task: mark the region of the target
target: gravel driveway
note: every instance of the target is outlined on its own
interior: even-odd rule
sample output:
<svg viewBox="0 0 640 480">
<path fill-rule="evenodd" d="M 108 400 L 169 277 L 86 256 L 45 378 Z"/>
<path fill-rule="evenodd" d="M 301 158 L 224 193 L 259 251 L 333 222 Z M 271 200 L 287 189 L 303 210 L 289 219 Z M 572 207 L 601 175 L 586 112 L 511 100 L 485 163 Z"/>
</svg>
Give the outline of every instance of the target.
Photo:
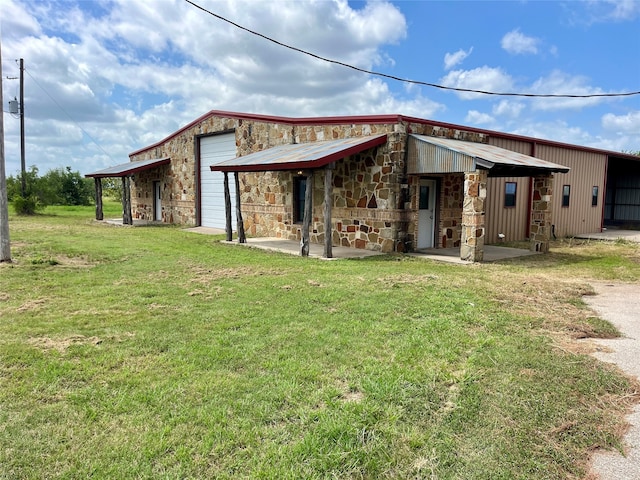
<svg viewBox="0 0 640 480">
<path fill-rule="evenodd" d="M 609 321 L 619 329 L 623 336 L 616 339 L 597 339 L 593 342 L 604 347 L 602 351 L 595 352 L 594 356 L 603 361 L 616 364 L 626 373 L 640 378 L 640 284 L 592 283 L 597 295 L 584 297 L 585 302 L 604 319 Z M 640 479 L 640 405 L 636 405 L 632 413 L 627 417 L 630 427 L 624 439 L 626 448 L 626 457 L 611 451 L 599 452 L 593 456 L 593 460 L 591 474 L 602 480 Z"/>
</svg>

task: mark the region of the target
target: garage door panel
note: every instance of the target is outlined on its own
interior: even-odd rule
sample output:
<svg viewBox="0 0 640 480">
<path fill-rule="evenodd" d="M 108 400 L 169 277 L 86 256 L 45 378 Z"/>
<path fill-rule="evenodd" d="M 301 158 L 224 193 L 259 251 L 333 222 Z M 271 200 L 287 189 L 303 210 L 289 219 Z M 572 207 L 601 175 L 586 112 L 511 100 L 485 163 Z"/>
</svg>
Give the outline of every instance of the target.
<svg viewBox="0 0 640 480">
<path fill-rule="evenodd" d="M 207 227 L 226 228 L 226 214 L 224 200 L 224 174 L 220 172 L 212 172 L 209 166 L 236 157 L 235 133 L 200 137 L 200 187 L 201 225 Z M 235 182 L 230 174 L 229 185 L 232 207 L 235 208 Z M 236 230 L 235 215 L 232 215 L 232 229 Z"/>
</svg>

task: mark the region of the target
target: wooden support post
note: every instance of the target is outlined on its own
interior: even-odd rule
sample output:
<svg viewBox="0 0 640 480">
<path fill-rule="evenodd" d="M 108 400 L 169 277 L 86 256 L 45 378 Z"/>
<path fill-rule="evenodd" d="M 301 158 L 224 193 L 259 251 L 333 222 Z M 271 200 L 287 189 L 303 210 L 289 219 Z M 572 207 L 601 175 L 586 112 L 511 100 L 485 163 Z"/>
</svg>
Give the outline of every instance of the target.
<svg viewBox="0 0 640 480">
<path fill-rule="evenodd" d="M 333 189 L 332 184 L 332 173 L 335 163 L 330 163 L 325 168 L 324 191 L 324 232 L 325 236 L 324 247 L 324 258 L 333 258 L 332 251 L 332 193 Z"/>
<path fill-rule="evenodd" d="M 309 255 L 310 243 L 310 228 L 312 220 L 312 201 L 313 179 L 313 171 L 309 171 L 306 176 L 305 187 L 305 195 L 304 204 L 303 221 L 301 245 L 301 256 L 305 257 Z"/>
<path fill-rule="evenodd" d="M 103 220 L 103 213 L 102 190 L 102 183 L 100 177 L 94 177 L 95 187 L 95 191 L 96 213 L 96 220 Z"/>
<path fill-rule="evenodd" d="M 123 224 L 128 225 L 133 225 L 133 222 L 131 208 L 131 202 L 130 181 L 128 176 L 123 176 L 122 179 L 123 192 L 122 193 L 123 217 Z"/>
<path fill-rule="evenodd" d="M 238 172 L 234 172 L 235 181 L 236 199 L 236 218 L 237 222 L 238 242 L 241 243 L 246 243 L 246 239 L 245 234 L 241 209 L 239 179 Z"/>
<path fill-rule="evenodd" d="M 226 231 L 226 240 L 231 242 L 232 238 L 232 218 L 231 205 L 230 192 L 229 185 L 228 172 L 224 172 L 224 199 L 225 203 L 226 225 L 225 229 Z"/>
</svg>

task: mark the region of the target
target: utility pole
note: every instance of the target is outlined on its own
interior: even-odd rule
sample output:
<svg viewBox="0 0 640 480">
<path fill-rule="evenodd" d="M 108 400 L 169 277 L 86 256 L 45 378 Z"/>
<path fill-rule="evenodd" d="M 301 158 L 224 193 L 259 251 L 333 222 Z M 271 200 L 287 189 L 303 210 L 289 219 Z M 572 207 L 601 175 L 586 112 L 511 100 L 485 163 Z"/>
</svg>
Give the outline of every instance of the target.
<svg viewBox="0 0 640 480">
<path fill-rule="evenodd" d="M 8 203 L 6 182 L 5 169 L 4 134 L 4 118 L 0 112 L 0 262 L 11 262 L 8 214 Z M 0 46 L 0 105 L 3 105 L 2 80 L 2 68 L 1 45 Z"/>
<path fill-rule="evenodd" d="M 25 148 L 24 109 L 24 62 L 22 58 L 19 60 L 20 66 L 20 121 L 21 155 L 21 193 L 23 198 L 26 198 L 26 171 L 25 152 Z"/>
</svg>

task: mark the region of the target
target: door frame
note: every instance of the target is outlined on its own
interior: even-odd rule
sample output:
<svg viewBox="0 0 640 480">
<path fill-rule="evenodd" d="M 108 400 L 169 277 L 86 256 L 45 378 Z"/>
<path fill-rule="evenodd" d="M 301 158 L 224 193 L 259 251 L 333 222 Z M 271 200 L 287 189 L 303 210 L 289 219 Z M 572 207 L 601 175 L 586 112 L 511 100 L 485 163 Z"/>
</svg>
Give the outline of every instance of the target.
<svg viewBox="0 0 640 480">
<path fill-rule="evenodd" d="M 162 221 L 162 212 L 161 191 L 161 181 L 153 181 L 153 221 Z"/>
<path fill-rule="evenodd" d="M 439 214 L 439 182 L 437 178 L 421 177 L 419 179 L 417 193 L 417 202 L 418 220 L 416 230 L 416 249 L 437 248 L 438 242 L 437 243 L 438 232 L 437 230 Z M 431 232 L 430 238 L 423 242 L 423 235 L 424 219 L 421 219 L 421 213 L 420 203 L 421 187 L 426 185 L 430 187 L 429 196 L 428 200 L 431 208 L 428 208 L 431 212 L 429 220 Z"/>
</svg>

